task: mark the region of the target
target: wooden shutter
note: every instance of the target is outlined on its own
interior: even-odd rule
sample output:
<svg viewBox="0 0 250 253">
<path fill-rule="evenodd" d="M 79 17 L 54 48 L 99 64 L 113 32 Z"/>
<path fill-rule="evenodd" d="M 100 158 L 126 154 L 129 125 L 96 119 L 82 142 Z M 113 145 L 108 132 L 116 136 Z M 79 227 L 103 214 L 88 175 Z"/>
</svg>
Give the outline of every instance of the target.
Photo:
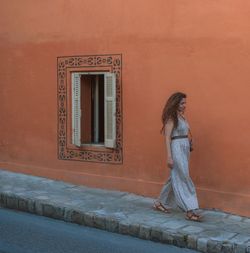
<svg viewBox="0 0 250 253">
<path fill-rule="evenodd" d="M 72 76 L 72 143 L 77 146 L 81 146 L 81 75 L 77 73 L 73 73 Z"/>
<path fill-rule="evenodd" d="M 105 112 L 104 110 L 105 118 L 105 146 L 109 148 L 115 148 L 116 138 L 116 78 L 114 73 L 106 73 L 105 76 L 104 89 L 105 87 Z"/>
</svg>

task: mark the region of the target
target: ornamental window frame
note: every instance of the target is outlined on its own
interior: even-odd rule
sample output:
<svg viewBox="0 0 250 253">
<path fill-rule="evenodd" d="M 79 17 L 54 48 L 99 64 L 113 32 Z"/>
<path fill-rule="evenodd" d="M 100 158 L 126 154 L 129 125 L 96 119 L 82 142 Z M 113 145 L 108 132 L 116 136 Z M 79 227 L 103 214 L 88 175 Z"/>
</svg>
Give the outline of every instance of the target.
<svg viewBox="0 0 250 253">
<path fill-rule="evenodd" d="M 122 60 L 122 54 L 111 54 L 109 55 L 99 55 L 77 56 L 63 56 L 57 58 L 57 71 L 58 85 L 57 89 L 58 101 L 58 159 L 63 160 L 77 161 L 96 162 L 121 164 L 123 161 L 123 151 L 122 147 L 123 142 L 122 135 Z M 107 77 L 112 77 L 114 78 L 112 82 L 115 93 L 115 97 L 111 98 L 115 106 L 113 109 L 113 135 L 113 139 L 106 142 L 105 145 L 82 145 L 74 140 L 74 93 L 74 77 L 87 74 L 94 75 L 98 73 L 103 73 Z M 107 137 L 107 127 L 105 127 L 105 132 Z"/>
</svg>

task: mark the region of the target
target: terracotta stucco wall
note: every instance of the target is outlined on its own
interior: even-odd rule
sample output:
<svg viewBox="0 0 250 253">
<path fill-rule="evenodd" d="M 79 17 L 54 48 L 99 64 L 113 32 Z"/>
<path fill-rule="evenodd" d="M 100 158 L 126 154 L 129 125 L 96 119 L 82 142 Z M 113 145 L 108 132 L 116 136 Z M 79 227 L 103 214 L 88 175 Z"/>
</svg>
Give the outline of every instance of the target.
<svg viewBox="0 0 250 253">
<path fill-rule="evenodd" d="M 0 72 L 0 111 L 1 115 L 0 134 L 0 167 L 11 170 L 54 178 L 91 186 L 123 190 L 156 197 L 169 173 L 166 164 L 164 139 L 159 133 L 161 111 L 167 97 L 173 92 L 179 90 L 188 93 L 188 109 L 187 114 L 195 140 L 195 150 L 192 155 L 190 172 L 198 191 L 201 207 L 213 207 L 244 215 L 250 215 L 250 140 L 249 89 L 250 77 L 249 73 L 250 57 L 250 1 L 221 0 L 217 1 L 205 0 L 176 0 L 137 0 L 108 0 L 104 1 L 92 0 L 80 0 L 68 1 L 60 0 L 18 1 L 3 2 L 0 12 L 0 47 L 1 53 Z M 57 71 L 56 60 L 58 56 L 73 55 L 112 54 L 121 52 L 123 59 L 122 96 L 123 102 L 123 165 L 115 165 L 96 163 L 61 161 L 57 159 Z"/>
</svg>

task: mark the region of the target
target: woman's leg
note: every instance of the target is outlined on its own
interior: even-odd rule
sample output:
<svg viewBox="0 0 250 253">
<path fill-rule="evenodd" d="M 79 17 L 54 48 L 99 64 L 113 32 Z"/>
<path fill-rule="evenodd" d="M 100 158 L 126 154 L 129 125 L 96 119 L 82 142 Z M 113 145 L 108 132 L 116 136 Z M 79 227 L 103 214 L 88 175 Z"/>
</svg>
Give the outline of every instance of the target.
<svg viewBox="0 0 250 253">
<path fill-rule="evenodd" d="M 172 150 L 174 165 L 171 176 L 172 180 L 172 185 L 175 198 L 177 204 L 180 208 L 186 212 L 189 210 L 193 210 L 199 208 L 196 193 L 195 187 L 189 175 L 189 155 L 188 144 L 187 146 L 185 142 L 176 142 L 174 146 L 173 144 Z"/>
<path fill-rule="evenodd" d="M 172 190 L 171 179 L 170 177 L 164 185 L 162 189 L 158 199 L 154 202 L 154 208 L 161 211 L 166 212 L 170 212 L 170 209 L 168 204 Z"/>
<path fill-rule="evenodd" d="M 159 196 L 158 201 L 158 202 L 162 202 L 160 203 L 167 205 L 169 197 L 170 197 L 170 194 L 172 190 L 172 184 L 171 179 L 170 177 L 164 185 Z"/>
</svg>

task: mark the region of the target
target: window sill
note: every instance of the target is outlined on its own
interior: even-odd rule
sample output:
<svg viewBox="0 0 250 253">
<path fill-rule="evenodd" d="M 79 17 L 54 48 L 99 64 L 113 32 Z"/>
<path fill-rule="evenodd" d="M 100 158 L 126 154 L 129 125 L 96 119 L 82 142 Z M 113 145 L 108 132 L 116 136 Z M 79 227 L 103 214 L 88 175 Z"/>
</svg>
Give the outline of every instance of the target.
<svg viewBox="0 0 250 253">
<path fill-rule="evenodd" d="M 113 149 L 105 147 L 104 144 L 83 144 L 79 147 L 77 147 L 81 150 L 86 151 L 84 150 L 93 151 L 99 151 L 112 152 L 113 150 Z"/>
</svg>

